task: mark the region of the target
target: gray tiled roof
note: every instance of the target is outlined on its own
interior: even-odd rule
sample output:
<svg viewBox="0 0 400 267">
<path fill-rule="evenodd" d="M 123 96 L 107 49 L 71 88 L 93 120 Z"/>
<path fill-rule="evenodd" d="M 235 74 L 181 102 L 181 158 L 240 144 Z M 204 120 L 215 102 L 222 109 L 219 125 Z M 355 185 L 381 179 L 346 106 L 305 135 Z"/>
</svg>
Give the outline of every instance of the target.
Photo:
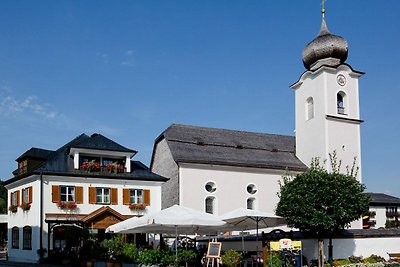
<svg viewBox="0 0 400 267">
<path fill-rule="evenodd" d="M 41 159 L 48 159 L 49 157 L 54 151 L 50 150 L 42 149 L 33 147 L 27 151 L 15 160 L 18 161 L 26 157 Z"/>
<path fill-rule="evenodd" d="M 371 197 L 370 204 L 371 205 L 375 205 L 382 206 L 391 205 L 400 206 L 400 198 L 381 193 L 369 193 Z"/>
<path fill-rule="evenodd" d="M 71 169 L 68 165 L 68 161 L 70 148 L 82 147 L 94 149 L 102 149 L 112 151 L 136 152 L 136 151 L 128 149 L 101 135 L 89 136 L 85 134 L 81 134 L 55 151 L 52 151 L 43 163 L 27 173 L 21 174 L 4 182 L 7 184 L 32 174 L 47 174 L 65 176 L 77 176 L 94 177 L 116 179 L 129 179 L 136 180 L 159 181 L 166 181 L 167 179 L 150 171 L 150 169 L 142 163 L 138 161 L 131 161 L 131 173 L 106 174 L 104 173 L 88 173 L 84 171 Z M 28 154 L 29 150 L 22 155 Z M 38 149 L 34 149 L 34 151 L 38 151 Z"/>
<path fill-rule="evenodd" d="M 80 142 L 75 142 L 73 146 L 73 147 L 80 148 L 94 149 L 101 150 L 117 151 L 124 152 L 132 152 L 136 153 L 137 151 L 129 149 L 121 145 L 102 135 L 97 133 L 95 134 L 90 135 L 92 136 L 86 138 Z"/>
<path fill-rule="evenodd" d="M 164 131 L 156 141 L 156 143 L 165 137 L 173 157 L 176 162 L 211 164 L 250 167 L 278 169 L 288 169 L 304 171 L 308 168 L 295 156 L 295 138 L 291 136 L 278 135 L 248 132 L 195 126 L 173 124 Z"/>
</svg>

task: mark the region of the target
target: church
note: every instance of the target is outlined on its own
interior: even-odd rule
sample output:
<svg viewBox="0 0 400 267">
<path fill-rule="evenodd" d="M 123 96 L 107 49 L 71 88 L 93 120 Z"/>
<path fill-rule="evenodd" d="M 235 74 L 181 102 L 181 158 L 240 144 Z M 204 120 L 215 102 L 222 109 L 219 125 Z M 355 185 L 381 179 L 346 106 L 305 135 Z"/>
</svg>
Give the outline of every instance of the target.
<svg viewBox="0 0 400 267">
<path fill-rule="evenodd" d="M 360 135 L 360 126 L 362 122 L 360 118 L 358 80 L 364 73 L 356 70 L 346 62 L 348 54 L 348 42 L 342 37 L 331 33 L 328 29 L 323 9 L 322 21 L 319 33 L 303 50 L 302 57 L 305 69 L 298 80 L 290 86 L 295 92 L 295 136 L 288 136 L 173 124 L 156 138 L 151 161 L 151 171 L 169 179 L 162 187 L 162 207 L 164 208 L 177 204 L 219 215 L 239 207 L 259 210 L 273 213 L 278 201 L 279 183 L 287 171 L 293 174 L 305 171 L 313 159 L 317 157 L 326 161 L 326 167 L 329 171 L 329 154 L 335 151 L 338 159 L 342 161 L 342 171 L 346 172 L 346 166 L 352 166 L 354 161 L 359 168 L 357 179 L 362 182 Z M 358 223 L 352 227 L 360 228 L 362 224 Z"/>
</svg>

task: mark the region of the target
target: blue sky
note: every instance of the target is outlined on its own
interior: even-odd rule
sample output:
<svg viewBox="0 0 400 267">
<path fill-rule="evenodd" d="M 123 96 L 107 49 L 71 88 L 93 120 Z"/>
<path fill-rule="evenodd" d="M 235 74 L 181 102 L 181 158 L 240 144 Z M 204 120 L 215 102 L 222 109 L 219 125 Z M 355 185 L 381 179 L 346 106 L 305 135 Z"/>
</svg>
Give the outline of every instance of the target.
<svg viewBox="0 0 400 267">
<path fill-rule="evenodd" d="M 304 70 L 301 60 L 301 51 L 318 33 L 321 20 L 319 0 L 287 1 L 246 0 L 162 1 L 12 1 L 2 0 L 0 4 L 0 178 L 6 181 L 17 166 L 15 159 L 31 147 L 55 149 L 82 133 L 99 132 L 125 146 L 139 151 L 135 158 L 149 165 L 154 139 L 172 123 L 177 123 L 269 133 L 294 135 L 294 92 L 288 87 L 297 80 Z M 360 81 L 361 118 L 365 121 L 361 127 L 363 180 L 369 191 L 388 193 L 400 197 L 400 174 L 395 168 L 399 163 L 399 102 L 400 46 L 398 12 L 400 5 L 399 0 L 371 1 L 328 0 L 326 6 L 328 27 L 332 33 L 345 37 L 349 43 L 349 57 L 347 61 L 354 69 L 366 72 Z"/>
</svg>

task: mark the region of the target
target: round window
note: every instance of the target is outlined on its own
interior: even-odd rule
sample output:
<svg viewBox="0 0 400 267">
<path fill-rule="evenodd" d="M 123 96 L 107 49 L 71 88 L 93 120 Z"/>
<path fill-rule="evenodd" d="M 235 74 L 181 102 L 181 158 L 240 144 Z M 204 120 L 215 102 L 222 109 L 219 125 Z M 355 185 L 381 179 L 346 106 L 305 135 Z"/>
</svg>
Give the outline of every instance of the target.
<svg viewBox="0 0 400 267">
<path fill-rule="evenodd" d="M 255 185 L 253 184 L 249 184 L 247 187 L 247 192 L 250 194 L 255 194 L 257 191 L 257 189 Z"/>
<path fill-rule="evenodd" d="M 216 186 L 214 182 L 208 182 L 205 186 L 205 188 L 207 192 L 212 193 L 216 191 Z"/>
</svg>

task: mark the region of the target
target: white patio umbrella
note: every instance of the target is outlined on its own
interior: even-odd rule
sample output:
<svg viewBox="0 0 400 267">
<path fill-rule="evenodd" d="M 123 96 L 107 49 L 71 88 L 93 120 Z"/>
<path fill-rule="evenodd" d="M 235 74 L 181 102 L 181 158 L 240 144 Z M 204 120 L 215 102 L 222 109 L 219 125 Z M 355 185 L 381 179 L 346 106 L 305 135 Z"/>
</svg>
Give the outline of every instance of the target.
<svg viewBox="0 0 400 267">
<path fill-rule="evenodd" d="M 117 233 L 123 230 L 126 230 L 130 224 L 134 221 L 139 219 L 139 217 L 133 217 L 128 219 L 110 226 L 106 228 L 106 233 Z"/>
<path fill-rule="evenodd" d="M 215 233 L 219 231 L 226 223 L 218 217 L 214 215 L 178 205 L 175 205 L 166 209 L 137 218 L 132 218 L 114 225 L 114 233 L 171 233 L 175 233 L 176 237 L 180 234 L 197 234 L 201 233 L 206 234 Z M 174 246 L 177 250 L 177 241 Z M 111 226 L 105 230 L 110 230 Z"/>
<path fill-rule="evenodd" d="M 243 208 L 238 208 L 222 215 L 220 217 L 223 221 L 227 222 L 234 229 L 243 230 L 256 229 L 256 251 L 258 256 L 258 229 L 263 228 L 273 227 L 286 224 L 286 219 L 271 213 L 254 210 L 247 209 Z M 242 240 L 243 243 L 243 237 Z"/>
</svg>

